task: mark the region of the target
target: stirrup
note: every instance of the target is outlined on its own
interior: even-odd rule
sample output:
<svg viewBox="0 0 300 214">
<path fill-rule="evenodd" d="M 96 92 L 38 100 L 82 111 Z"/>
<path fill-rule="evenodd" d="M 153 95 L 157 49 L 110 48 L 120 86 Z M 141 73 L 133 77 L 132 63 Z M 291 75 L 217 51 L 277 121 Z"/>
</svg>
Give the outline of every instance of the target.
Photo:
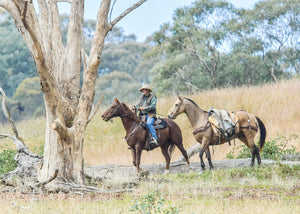
<svg viewBox="0 0 300 214">
<path fill-rule="evenodd" d="M 159 146 L 159 145 L 156 139 L 154 138 L 153 137 L 150 143 L 155 144 Z"/>
<path fill-rule="evenodd" d="M 152 139 L 149 143 L 149 149 L 151 150 L 155 148 L 159 147 L 159 145 L 156 139 L 152 138 Z"/>
</svg>

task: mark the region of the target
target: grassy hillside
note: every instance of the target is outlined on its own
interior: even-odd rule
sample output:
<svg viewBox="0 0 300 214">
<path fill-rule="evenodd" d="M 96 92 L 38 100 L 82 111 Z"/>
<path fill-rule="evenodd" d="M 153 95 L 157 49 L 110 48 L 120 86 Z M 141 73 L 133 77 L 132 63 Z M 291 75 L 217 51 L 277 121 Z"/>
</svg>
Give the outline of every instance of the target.
<svg viewBox="0 0 300 214">
<path fill-rule="evenodd" d="M 260 86 L 255 86 L 238 88 L 218 89 L 211 91 L 205 91 L 188 97 L 194 100 L 201 108 L 206 110 L 212 107 L 220 109 L 225 109 L 229 111 L 245 110 L 261 118 L 265 125 L 267 130 L 267 140 L 273 139 L 279 135 L 288 137 L 293 134 L 299 134 L 300 126 L 300 80 L 296 80 L 283 81 L 277 84 L 268 84 Z M 113 123 L 102 121 L 101 115 L 105 110 L 104 106 L 95 118 L 88 126 L 85 138 L 84 155 L 86 164 L 93 165 L 108 163 L 123 164 L 131 164 L 131 154 L 124 139 L 125 133 L 124 129 L 119 118 L 114 119 Z M 21 122 L 17 124 L 18 130 L 28 146 L 37 152 L 40 151 L 44 141 L 44 131 L 45 129 L 44 118 Z M 175 120 L 182 130 L 184 139 L 184 146 L 187 149 L 196 143 L 192 134 L 193 131 L 185 115 L 181 115 Z M 213 160 L 226 158 L 226 154 L 238 147 L 241 143 L 236 139 L 235 145 L 229 146 L 227 143 L 221 146 L 216 146 L 212 148 L 213 153 L 212 156 Z M 142 164 L 165 162 L 159 148 L 150 152 L 143 152 L 142 157 Z M 175 95 L 174 97 L 163 98 L 159 97 L 158 102 L 158 113 L 166 115 L 176 99 Z M 300 151 L 300 138 L 289 142 L 288 146 L 292 145 L 296 146 L 297 151 Z M 10 127 L 6 124 L 0 126 L 0 133 L 11 133 Z M 1 140 L 1 148 L 4 149 L 8 147 L 15 148 L 9 141 Z M 178 150 L 175 150 L 172 160 L 177 159 L 180 155 Z M 198 161 L 199 157 L 193 157 L 191 161 Z M 121 101 L 125 101 L 120 98 Z"/>
</svg>

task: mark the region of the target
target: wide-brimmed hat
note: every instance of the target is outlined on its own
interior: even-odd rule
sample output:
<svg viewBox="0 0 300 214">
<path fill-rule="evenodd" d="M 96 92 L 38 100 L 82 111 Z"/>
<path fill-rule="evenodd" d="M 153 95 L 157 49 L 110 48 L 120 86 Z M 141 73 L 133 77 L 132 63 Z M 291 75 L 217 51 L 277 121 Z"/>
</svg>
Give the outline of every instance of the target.
<svg viewBox="0 0 300 214">
<path fill-rule="evenodd" d="M 146 84 L 142 86 L 139 90 L 141 93 L 143 89 L 144 90 L 145 89 L 150 91 L 151 93 L 152 90 L 149 85 L 146 85 Z"/>
</svg>

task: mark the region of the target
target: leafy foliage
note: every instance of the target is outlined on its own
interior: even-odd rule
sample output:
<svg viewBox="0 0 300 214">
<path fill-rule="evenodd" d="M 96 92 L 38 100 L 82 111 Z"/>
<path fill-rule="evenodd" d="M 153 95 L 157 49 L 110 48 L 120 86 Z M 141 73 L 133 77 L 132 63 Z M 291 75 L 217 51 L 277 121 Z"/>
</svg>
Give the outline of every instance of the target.
<svg viewBox="0 0 300 214">
<path fill-rule="evenodd" d="M 10 149 L 5 149 L 7 150 L 3 150 L 0 154 L 0 175 L 4 174 L 13 170 L 14 170 L 17 166 L 14 160 L 14 157 L 16 153 L 14 150 Z"/>
<path fill-rule="evenodd" d="M 6 91 L 7 96 L 12 96 L 14 93 L 18 85 L 26 78 L 35 76 L 33 60 L 25 43 L 21 35 L 18 31 L 11 16 L 6 13 L 0 15 L 0 63 L 0 83 L 1 87 Z"/>
<path fill-rule="evenodd" d="M 176 207 L 171 206 L 165 209 L 164 210 L 165 203 L 171 203 L 164 199 L 162 195 L 159 191 L 154 191 L 138 199 L 134 200 L 134 203 L 131 208 L 130 211 L 135 213 L 146 214 L 156 213 L 173 214 L 177 214 L 181 211 Z"/>
<path fill-rule="evenodd" d="M 112 100 L 116 97 L 120 98 L 120 100 L 132 101 L 137 100 L 139 96 L 137 93 L 140 86 L 134 79 L 133 77 L 125 72 L 117 72 L 117 71 L 110 73 L 102 76 L 102 77 L 97 79 L 96 86 L 96 99 L 97 101 L 104 92 L 106 96 L 103 101 L 103 103 L 107 105 L 111 104 Z"/>
<path fill-rule="evenodd" d="M 240 9 L 236 8 L 225 0 L 197 0 L 189 6 L 179 8 L 174 11 L 173 22 L 162 24 L 159 31 L 148 37 L 144 43 L 137 42 L 135 34 L 125 35 L 123 28 L 115 27 L 106 38 L 98 73 L 96 98 L 105 93 L 104 103 L 108 104 L 112 97 L 118 97 L 125 101 L 135 101 L 139 95 L 137 90 L 140 85 L 145 83 L 155 87 L 158 95 L 183 93 L 187 94 L 194 93 L 207 89 L 247 85 L 255 85 L 292 77 L 300 74 L 300 52 L 298 39 L 300 35 L 300 14 L 298 0 L 271 0 L 259 1 L 253 9 Z M 2 11 L 0 15 L 0 85 L 6 92 L 16 110 L 13 114 L 16 120 L 22 119 L 26 116 L 43 115 L 43 104 L 36 105 L 42 98 L 39 88 L 35 84 L 33 91 L 21 85 L 33 86 L 24 80 L 33 78 L 36 74 L 32 58 L 11 17 Z M 85 20 L 83 28 L 85 39 L 85 49 L 89 50 L 93 37 L 96 24 L 95 20 Z M 63 13 L 60 18 L 60 23 L 63 43 L 66 44 L 69 16 Z M 26 107 L 25 111 L 18 115 L 19 106 Z M 23 97 L 27 98 L 19 100 Z"/>
<path fill-rule="evenodd" d="M 151 52 L 153 56 L 159 55 L 160 61 L 152 69 L 153 80 L 160 93 L 193 93 L 201 89 L 208 89 L 232 86 L 250 85 L 273 81 L 284 78 L 289 78 L 296 73 L 299 73 L 299 44 L 295 41 L 299 36 L 299 10 L 296 5 L 297 0 L 282 1 L 278 0 L 268 0 L 257 3 L 254 9 L 248 10 L 234 8 L 233 6 L 225 1 L 197 0 L 189 7 L 184 7 L 176 10 L 173 20 L 173 24 L 164 24 L 159 31 L 155 33 L 153 39 L 156 45 Z"/>
<path fill-rule="evenodd" d="M 291 135 L 290 137 L 280 136 L 279 136 L 272 140 L 268 141 L 266 141 L 263 149 L 260 154 L 261 158 L 268 159 L 279 160 L 282 156 L 290 154 L 295 154 L 296 150 L 294 146 L 291 146 L 291 148 L 287 148 L 288 143 L 292 140 L 298 139 L 298 135 Z M 243 143 L 242 145 L 233 150 L 226 155 L 229 159 L 250 158 L 251 158 L 251 153 L 248 147 L 246 147 Z M 237 155 L 233 154 L 236 152 L 234 150 L 240 150 L 240 151 Z"/>
</svg>

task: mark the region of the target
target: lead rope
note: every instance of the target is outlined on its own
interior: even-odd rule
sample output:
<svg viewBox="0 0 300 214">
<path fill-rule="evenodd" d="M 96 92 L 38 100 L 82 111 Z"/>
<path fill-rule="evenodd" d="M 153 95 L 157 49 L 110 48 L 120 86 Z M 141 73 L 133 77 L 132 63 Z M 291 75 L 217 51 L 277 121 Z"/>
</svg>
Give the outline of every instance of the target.
<svg viewBox="0 0 300 214">
<path fill-rule="evenodd" d="M 169 117 L 168 116 L 163 114 L 157 113 L 155 114 L 157 115 L 165 117 Z"/>
</svg>

